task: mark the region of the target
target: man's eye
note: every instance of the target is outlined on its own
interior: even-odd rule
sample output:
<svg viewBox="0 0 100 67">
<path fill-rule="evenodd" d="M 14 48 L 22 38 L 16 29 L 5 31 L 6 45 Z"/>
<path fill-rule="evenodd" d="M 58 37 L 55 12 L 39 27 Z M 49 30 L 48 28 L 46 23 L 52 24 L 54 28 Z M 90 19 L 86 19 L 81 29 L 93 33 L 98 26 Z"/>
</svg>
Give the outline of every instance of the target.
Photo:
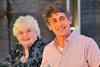
<svg viewBox="0 0 100 67">
<path fill-rule="evenodd" d="M 57 22 L 57 20 L 52 20 L 52 22 Z"/>
<path fill-rule="evenodd" d="M 49 21 L 52 23 L 58 22 L 57 21 L 57 19 L 54 18 Z"/>
<path fill-rule="evenodd" d="M 61 17 L 60 20 L 64 20 L 65 18 L 66 17 Z"/>
</svg>

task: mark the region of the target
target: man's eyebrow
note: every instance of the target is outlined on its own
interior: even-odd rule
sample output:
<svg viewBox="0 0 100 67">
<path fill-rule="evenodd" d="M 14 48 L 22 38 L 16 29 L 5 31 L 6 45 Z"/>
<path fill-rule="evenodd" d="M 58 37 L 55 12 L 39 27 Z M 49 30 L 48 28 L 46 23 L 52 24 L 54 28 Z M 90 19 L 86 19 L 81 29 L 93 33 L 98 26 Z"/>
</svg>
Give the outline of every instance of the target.
<svg viewBox="0 0 100 67">
<path fill-rule="evenodd" d="M 64 16 L 60 16 L 60 18 L 64 18 Z"/>
<path fill-rule="evenodd" d="M 51 18 L 53 19 L 49 19 L 51 20 L 55 20 L 57 18 Z"/>
</svg>

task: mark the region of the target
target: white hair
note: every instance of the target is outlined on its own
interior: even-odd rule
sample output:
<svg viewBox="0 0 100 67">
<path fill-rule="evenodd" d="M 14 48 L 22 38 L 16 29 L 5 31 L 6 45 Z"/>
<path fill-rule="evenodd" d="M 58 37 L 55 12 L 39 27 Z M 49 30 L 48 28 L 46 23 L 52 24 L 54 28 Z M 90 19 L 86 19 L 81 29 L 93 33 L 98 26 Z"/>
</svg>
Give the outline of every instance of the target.
<svg viewBox="0 0 100 67">
<path fill-rule="evenodd" d="M 41 35 L 40 37 L 40 29 L 38 25 L 37 20 L 30 15 L 26 15 L 28 16 L 22 16 L 18 17 L 13 25 L 13 35 L 16 36 L 16 32 L 18 27 L 23 24 L 29 25 L 31 27 L 35 30 L 37 31 L 37 35 L 40 39 Z"/>
</svg>

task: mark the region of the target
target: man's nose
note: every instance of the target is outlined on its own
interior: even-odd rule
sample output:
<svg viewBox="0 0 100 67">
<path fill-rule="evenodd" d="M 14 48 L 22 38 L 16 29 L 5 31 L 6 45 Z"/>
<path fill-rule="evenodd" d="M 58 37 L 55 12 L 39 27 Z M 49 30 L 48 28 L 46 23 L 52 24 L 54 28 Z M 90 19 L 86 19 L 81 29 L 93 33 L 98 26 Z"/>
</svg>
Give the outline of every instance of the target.
<svg viewBox="0 0 100 67">
<path fill-rule="evenodd" d="M 59 26 L 62 26 L 63 22 L 61 20 L 57 20 L 59 21 L 57 22 Z"/>
</svg>

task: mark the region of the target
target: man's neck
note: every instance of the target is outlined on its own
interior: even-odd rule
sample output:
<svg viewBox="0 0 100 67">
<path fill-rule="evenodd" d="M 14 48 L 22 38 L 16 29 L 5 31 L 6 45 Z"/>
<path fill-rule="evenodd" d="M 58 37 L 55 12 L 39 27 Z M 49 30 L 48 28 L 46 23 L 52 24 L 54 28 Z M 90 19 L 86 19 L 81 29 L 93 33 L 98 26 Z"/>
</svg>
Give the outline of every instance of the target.
<svg viewBox="0 0 100 67">
<path fill-rule="evenodd" d="M 56 36 L 56 42 L 58 45 L 59 46 L 63 48 L 64 48 L 65 43 L 70 35 L 71 34 L 71 30 L 68 35 L 62 36 Z"/>
<path fill-rule="evenodd" d="M 56 37 L 56 41 L 57 45 L 63 48 L 64 48 L 65 40 L 66 42 L 67 37 Z"/>
</svg>

